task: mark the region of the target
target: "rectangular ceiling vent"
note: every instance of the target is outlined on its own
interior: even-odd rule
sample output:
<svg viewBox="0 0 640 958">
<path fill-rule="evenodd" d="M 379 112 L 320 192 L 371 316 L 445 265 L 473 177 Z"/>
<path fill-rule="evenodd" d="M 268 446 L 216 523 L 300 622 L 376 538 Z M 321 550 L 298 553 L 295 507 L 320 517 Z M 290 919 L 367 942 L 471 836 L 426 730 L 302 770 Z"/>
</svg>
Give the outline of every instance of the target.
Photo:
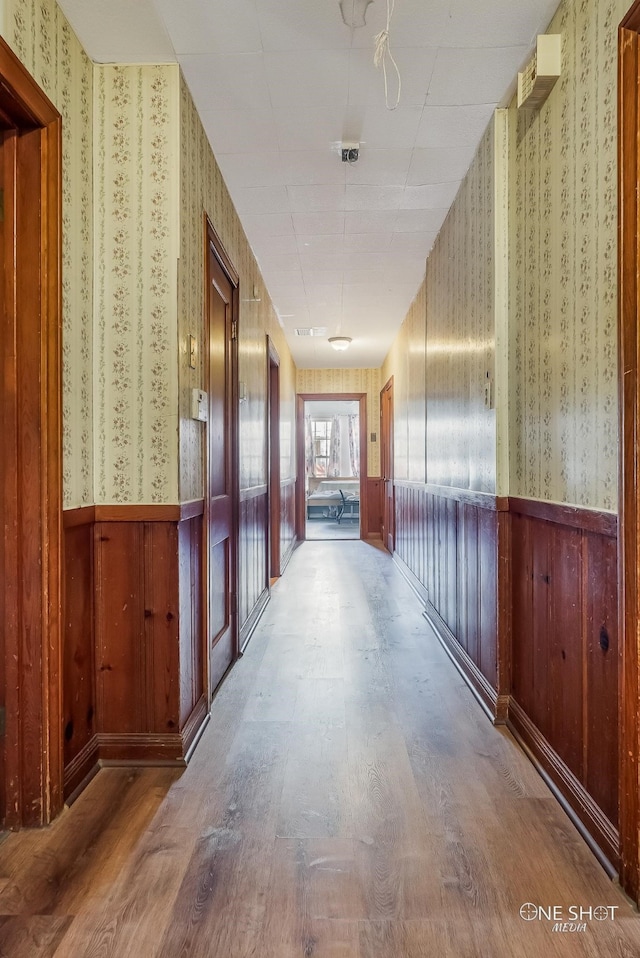
<svg viewBox="0 0 640 958">
<path fill-rule="evenodd" d="M 296 328 L 295 331 L 296 336 L 303 337 L 321 337 L 326 336 L 327 329 L 323 327 L 308 327 L 306 328 Z"/>
<path fill-rule="evenodd" d="M 517 100 L 518 108 L 536 110 L 540 108 L 549 95 L 561 73 L 562 41 L 561 35 L 538 35 L 535 52 L 523 71 L 518 73 L 518 91 Z"/>
</svg>

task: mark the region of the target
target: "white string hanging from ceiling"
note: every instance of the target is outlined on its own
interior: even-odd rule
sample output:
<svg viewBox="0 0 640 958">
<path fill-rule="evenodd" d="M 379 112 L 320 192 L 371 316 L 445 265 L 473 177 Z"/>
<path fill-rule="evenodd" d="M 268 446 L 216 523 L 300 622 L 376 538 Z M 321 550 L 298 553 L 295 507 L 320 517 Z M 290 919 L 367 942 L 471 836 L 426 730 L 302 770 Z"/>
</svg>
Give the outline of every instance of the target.
<svg viewBox="0 0 640 958">
<path fill-rule="evenodd" d="M 386 27 L 374 37 L 375 50 L 374 55 L 374 63 L 376 67 L 382 66 L 384 79 L 385 103 L 388 110 L 395 110 L 399 104 L 401 92 L 401 77 L 399 69 L 390 49 L 390 28 L 395 6 L 395 0 L 387 0 L 387 20 Z M 389 85 L 387 73 L 387 60 L 392 65 L 397 78 L 397 96 L 392 106 L 389 102 Z"/>
</svg>

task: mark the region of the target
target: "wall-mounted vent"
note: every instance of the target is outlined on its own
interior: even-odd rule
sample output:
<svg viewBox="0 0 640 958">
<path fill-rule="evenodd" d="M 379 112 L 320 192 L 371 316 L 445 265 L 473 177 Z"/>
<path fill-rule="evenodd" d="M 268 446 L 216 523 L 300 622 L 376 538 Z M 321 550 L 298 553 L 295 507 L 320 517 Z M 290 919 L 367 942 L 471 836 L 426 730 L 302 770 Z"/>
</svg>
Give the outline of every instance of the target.
<svg viewBox="0 0 640 958">
<path fill-rule="evenodd" d="M 562 45 L 562 35 L 538 35 L 535 52 L 523 71 L 518 74 L 518 108 L 534 110 L 539 109 L 549 95 L 561 73 Z"/>
<path fill-rule="evenodd" d="M 326 336 L 327 331 L 326 327 L 308 327 L 306 328 L 296 328 L 295 331 L 296 336 L 303 337 L 321 337 Z"/>
</svg>

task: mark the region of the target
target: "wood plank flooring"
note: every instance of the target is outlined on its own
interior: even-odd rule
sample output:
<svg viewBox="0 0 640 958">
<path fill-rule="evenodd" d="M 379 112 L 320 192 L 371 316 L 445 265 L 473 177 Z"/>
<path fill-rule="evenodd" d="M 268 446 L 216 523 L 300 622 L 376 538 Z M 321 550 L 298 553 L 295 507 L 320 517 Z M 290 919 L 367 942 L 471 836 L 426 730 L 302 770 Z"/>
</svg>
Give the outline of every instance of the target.
<svg viewBox="0 0 640 958">
<path fill-rule="evenodd" d="M 492 727 L 422 619 L 418 603 L 385 552 L 363 542 L 316 542 L 297 549 L 246 652 L 214 700 L 211 722 L 187 770 L 104 768 L 72 807 L 47 829 L 10 835 L 0 846 L 0 958 L 412 958 L 599 958 L 640 956 L 640 917 L 603 871 L 508 732 Z M 614 919 L 587 920 L 582 931 L 553 931 L 554 922 L 519 917 L 524 903 L 557 908 L 615 906 Z"/>
</svg>

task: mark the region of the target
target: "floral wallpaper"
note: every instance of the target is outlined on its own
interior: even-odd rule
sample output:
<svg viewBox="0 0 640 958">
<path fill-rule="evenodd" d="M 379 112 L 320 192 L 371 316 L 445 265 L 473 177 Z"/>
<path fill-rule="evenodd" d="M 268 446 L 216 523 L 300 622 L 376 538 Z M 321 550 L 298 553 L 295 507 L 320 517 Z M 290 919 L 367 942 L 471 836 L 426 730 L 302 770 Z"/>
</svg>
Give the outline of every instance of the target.
<svg viewBox="0 0 640 958">
<path fill-rule="evenodd" d="M 296 386 L 296 393 L 367 393 L 367 417 L 368 449 L 367 467 L 370 478 L 380 476 L 379 434 L 380 420 L 380 391 L 382 386 L 380 369 L 350 368 L 338 368 L 334 369 L 302 369 L 297 371 Z M 376 433 L 376 442 L 371 442 L 371 433 Z"/>
<path fill-rule="evenodd" d="M 96 230 L 96 295 L 95 366 L 97 413 L 95 420 L 96 444 L 95 468 L 96 500 L 115 503 L 176 502 L 178 494 L 177 343 L 178 169 L 178 107 L 179 75 L 177 65 L 155 66 L 95 66 L 94 88 L 96 119 L 95 178 Z"/>
<path fill-rule="evenodd" d="M 295 367 L 260 273 L 228 193 L 185 81 L 180 79 L 180 256 L 178 272 L 179 316 L 179 370 L 180 500 L 185 501 L 203 496 L 203 425 L 189 418 L 190 389 L 202 386 L 205 381 L 204 365 L 204 212 L 208 215 L 240 277 L 239 290 L 240 305 L 238 329 L 239 378 L 246 391 L 246 400 L 240 404 L 240 485 L 244 490 L 267 482 L 266 443 L 267 333 L 272 340 L 280 358 L 281 460 L 281 480 L 295 476 Z M 198 368 L 189 369 L 187 353 L 189 335 L 195 336 L 198 346 Z"/>
<path fill-rule="evenodd" d="M 564 0 L 548 30 L 562 35 L 563 73 L 540 113 L 531 115 L 510 106 L 510 349 L 511 464 L 510 487 L 512 494 L 610 510 L 617 508 L 617 166 L 617 26 L 629 6 L 628 0 Z"/>
<path fill-rule="evenodd" d="M 494 269 L 495 265 L 494 124 L 492 119 L 427 262 L 426 297 L 427 333 L 426 349 L 427 439 L 427 482 L 494 493 L 496 479 L 496 444 L 495 411 L 485 406 L 485 383 L 494 384 L 495 366 Z"/>
<path fill-rule="evenodd" d="M 93 66 L 85 54 L 69 24 L 54 0 L 4 0 L 4 22 L 0 23 L 2 35 L 63 116 L 63 399 L 63 497 L 65 509 L 93 503 L 93 179 L 92 162 L 93 140 Z"/>
<path fill-rule="evenodd" d="M 485 407 L 485 384 L 495 391 L 495 228 L 496 205 L 494 160 L 496 130 L 493 120 L 485 133 L 472 164 L 426 263 L 426 279 L 420 288 L 382 370 L 383 383 L 394 375 L 394 469 L 396 478 L 493 493 L 496 488 L 496 410 Z"/>
</svg>

